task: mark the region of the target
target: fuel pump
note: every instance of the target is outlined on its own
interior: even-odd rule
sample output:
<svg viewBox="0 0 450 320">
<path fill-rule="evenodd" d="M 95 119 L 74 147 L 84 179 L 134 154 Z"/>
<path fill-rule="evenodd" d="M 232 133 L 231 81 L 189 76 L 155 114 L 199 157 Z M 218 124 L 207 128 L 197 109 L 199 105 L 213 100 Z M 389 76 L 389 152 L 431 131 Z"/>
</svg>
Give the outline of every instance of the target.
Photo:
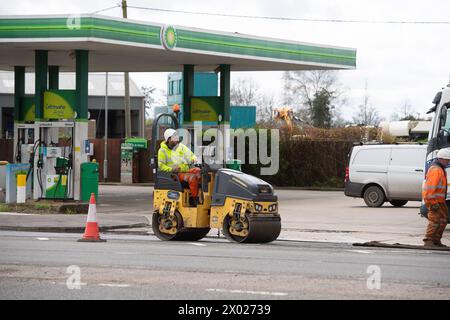
<svg viewBox="0 0 450 320">
<path fill-rule="evenodd" d="M 33 168 L 34 162 L 33 151 L 35 139 L 35 124 L 28 122 L 25 123 L 21 122 L 14 122 L 14 163 L 19 164 L 29 164 L 26 177 L 27 185 L 32 187 L 33 179 Z M 27 188 L 27 194 L 31 193 L 32 188 Z"/>
<path fill-rule="evenodd" d="M 14 147 L 14 155 L 15 163 L 29 163 L 31 154 L 33 149 L 35 125 L 33 124 L 24 124 L 15 124 Z"/>
<path fill-rule="evenodd" d="M 73 199 L 73 191 L 74 187 L 73 178 L 74 123 L 72 122 L 39 122 L 38 137 L 33 148 L 34 168 L 35 166 L 34 175 L 34 199 Z"/>
</svg>

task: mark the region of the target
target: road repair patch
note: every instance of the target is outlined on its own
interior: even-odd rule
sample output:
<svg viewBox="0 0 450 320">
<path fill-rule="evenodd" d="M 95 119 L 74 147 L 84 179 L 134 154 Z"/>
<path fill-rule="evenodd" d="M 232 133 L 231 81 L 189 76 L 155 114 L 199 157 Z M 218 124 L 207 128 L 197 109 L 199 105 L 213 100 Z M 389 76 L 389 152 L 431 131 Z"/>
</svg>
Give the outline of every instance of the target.
<svg viewBox="0 0 450 320">
<path fill-rule="evenodd" d="M 221 289 L 209 288 L 211 289 L 206 289 L 207 292 L 213 292 L 230 293 L 245 294 L 262 295 L 281 296 L 286 296 L 289 294 L 287 293 L 279 292 L 259 291 L 240 290 L 236 289 L 235 290 L 227 289 Z"/>
</svg>

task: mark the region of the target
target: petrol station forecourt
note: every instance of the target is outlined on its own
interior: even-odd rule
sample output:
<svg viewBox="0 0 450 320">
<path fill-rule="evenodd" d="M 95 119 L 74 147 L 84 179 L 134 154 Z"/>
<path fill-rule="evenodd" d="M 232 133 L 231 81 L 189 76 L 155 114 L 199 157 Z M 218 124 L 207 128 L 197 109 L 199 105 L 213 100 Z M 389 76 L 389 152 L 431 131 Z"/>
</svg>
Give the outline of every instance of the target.
<svg viewBox="0 0 450 320">
<path fill-rule="evenodd" d="M 19 138 L 27 129 L 35 131 L 34 138 L 35 148 L 52 143 L 56 139 L 60 128 L 71 128 L 70 148 L 73 155 L 73 163 L 69 175 L 63 164 L 56 163 L 54 159 L 43 161 L 35 157 L 33 167 L 33 199 L 46 198 L 42 183 L 46 176 L 67 175 L 67 197 L 76 200 L 83 200 L 80 189 L 80 169 L 82 164 L 92 160 L 86 149 L 88 112 L 88 72 L 161 72 L 182 71 L 183 77 L 182 127 L 191 128 L 194 121 L 216 120 L 219 116 L 223 123 L 230 122 L 230 71 L 308 70 L 319 69 L 325 70 L 352 69 L 356 67 L 356 49 L 295 42 L 277 39 L 269 39 L 240 34 L 190 28 L 179 26 L 168 26 L 124 19 L 94 15 L 66 16 L 54 16 L 0 16 L 0 69 L 14 71 L 14 146 L 16 155 Z M 215 98 L 214 105 L 207 105 L 207 116 L 203 105 L 192 103 L 201 99 L 193 97 L 195 71 L 214 71 L 220 73 L 220 97 Z M 59 90 L 58 82 L 59 72 L 76 71 L 76 90 Z M 35 93 L 33 97 L 24 95 L 25 72 L 35 72 Z"/>
</svg>

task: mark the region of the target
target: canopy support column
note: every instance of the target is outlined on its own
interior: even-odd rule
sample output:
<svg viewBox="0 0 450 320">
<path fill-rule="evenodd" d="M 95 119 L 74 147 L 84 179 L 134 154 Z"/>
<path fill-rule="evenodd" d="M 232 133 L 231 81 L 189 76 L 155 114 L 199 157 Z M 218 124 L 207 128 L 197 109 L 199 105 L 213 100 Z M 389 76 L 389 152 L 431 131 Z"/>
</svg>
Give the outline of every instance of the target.
<svg viewBox="0 0 450 320">
<path fill-rule="evenodd" d="M 183 72 L 183 116 L 182 118 L 184 122 L 190 122 L 191 120 L 191 98 L 194 94 L 194 65 L 184 65 Z"/>
<path fill-rule="evenodd" d="M 59 89 L 59 66 L 56 66 L 52 65 L 51 67 L 50 65 L 48 69 L 49 73 L 49 89 L 53 89 L 55 90 Z"/>
<path fill-rule="evenodd" d="M 89 162 L 89 155 L 86 151 L 85 147 L 89 145 L 88 134 L 88 79 L 89 65 L 88 60 L 89 50 L 76 50 L 76 111 L 74 139 L 74 170 L 73 174 L 74 178 L 74 200 L 80 200 L 81 196 L 81 183 L 80 179 L 81 177 L 80 172 L 82 163 Z"/>
<path fill-rule="evenodd" d="M 18 139 L 19 141 L 18 124 L 19 122 L 23 121 L 24 117 L 24 113 L 22 103 L 21 101 L 25 94 L 25 66 L 15 66 L 14 69 L 14 133 L 13 131 L 14 137 L 14 153 L 15 157 L 14 159 L 15 163 L 18 159 L 17 157 L 18 153 Z M 0 136 L 3 131 L 2 124 L 2 116 L 0 113 Z M 25 137 L 20 143 L 25 143 Z"/>
<path fill-rule="evenodd" d="M 76 80 L 77 102 L 76 110 L 77 112 L 77 120 L 88 120 L 88 50 L 76 50 Z"/>
<path fill-rule="evenodd" d="M 47 83 L 48 61 L 48 51 L 44 50 L 36 50 L 35 53 L 35 121 L 41 121 L 44 117 L 43 113 L 44 109 L 43 105 L 44 103 L 44 93 L 47 89 Z"/>
<path fill-rule="evenodd" d="M 22 114 L 21 101 L 25 94 L 25 67 L 23 66 L 15 66 L 14 69 L 14 122 L 17 122 L 23 119 L 24 115 Z"/>
<path fill-rule="evenodd" d="M 222 106 L 222 110 L 224 110 L 223 119 L 221 120 L 229 124 L 230 120 L 230 69 L 231 71 L 230 65 L 220 65 L 220 93 Z"/>
</svg>

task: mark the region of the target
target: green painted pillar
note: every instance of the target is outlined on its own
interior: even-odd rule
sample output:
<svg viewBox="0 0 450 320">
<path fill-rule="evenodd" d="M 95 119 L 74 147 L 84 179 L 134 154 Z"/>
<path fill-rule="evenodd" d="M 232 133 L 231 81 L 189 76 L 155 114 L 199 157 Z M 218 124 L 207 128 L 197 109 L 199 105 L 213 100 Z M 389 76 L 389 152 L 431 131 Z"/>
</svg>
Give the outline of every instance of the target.
<svg viewBox="0 0 450 320">
<path fill-rule="evenodd" d="M 14 122 L 22 121 L 24 120 L 24 116 L 21 104 L 21 99 L 24 97 L 25 93 L 25 67 L 23 66 L 15 66 L 14 69 Z"/>
<path fill-rule="evenodd" d="M 77 116 L 77 120 L 88 120 L 88 50 L 76 50 L 76 83 L 77 99 L 76 108 Z"/>
<path fill-rule="evenodd" d="M 184 65 L 183 72 L 183 122 L 187 122 L 187 123 L 191 121 L 191 98 L 194 94 L 194 65 Z"/>
<path fill-rule="evenodd" d="M 35 53 L 35 121 L 39 121 L 43 119 L 43 107 L 44 99 L 43 95 L 45 90 L 47 90 L 47 81 L 48 59 L 48 51 L 44 50 L 36 50 Z"/>
<path fill-rule="evenodd" d="M 220 65 L 220 93 L 222 105 L 224 112 L 222 121 L 229 123 L 230 121 L 230 69 L 231 71 L 230 65 Z"/>
<path fill-rule="evenodd" d="M 59 66 L 55 66 L 51 65 L 53 66 L 49 66 L 48 70 L 49 74 L 49 89 L 55 89 L 55 90 L 59 89 Z"/>
</svg>

